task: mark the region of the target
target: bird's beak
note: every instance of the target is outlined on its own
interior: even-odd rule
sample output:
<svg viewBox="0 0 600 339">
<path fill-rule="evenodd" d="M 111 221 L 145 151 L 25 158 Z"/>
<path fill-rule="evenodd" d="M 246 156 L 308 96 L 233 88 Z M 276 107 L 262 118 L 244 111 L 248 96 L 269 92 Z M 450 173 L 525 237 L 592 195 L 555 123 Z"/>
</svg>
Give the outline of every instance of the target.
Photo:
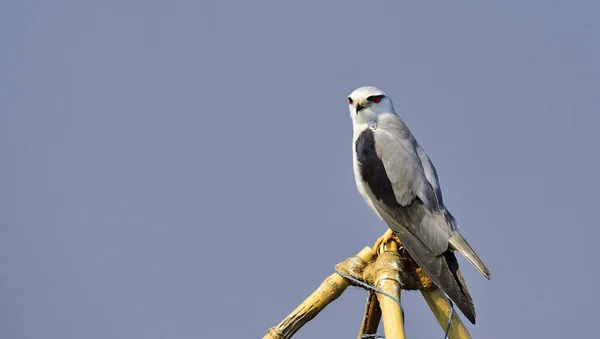
<svg viewBox="0 0 600 339">
<path fill-rule="evenodd" d="M 360 110 L 364 109 L 366 107 L 364 106 L 359 102 L 357 102 L 356 107 L 356 114 L 358 114 Z"/>
</svg>

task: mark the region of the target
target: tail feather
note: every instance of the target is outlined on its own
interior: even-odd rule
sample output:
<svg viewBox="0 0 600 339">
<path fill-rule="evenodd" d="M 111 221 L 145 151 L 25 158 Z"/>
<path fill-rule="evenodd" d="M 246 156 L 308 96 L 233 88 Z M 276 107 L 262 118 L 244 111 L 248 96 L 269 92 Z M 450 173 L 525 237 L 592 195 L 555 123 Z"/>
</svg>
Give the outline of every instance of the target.
<svg viewBox="0 0 600 339">
<path fill-rule="evenodd" d="M 471 247 L 461 234 L 456 230 L 452 235 L 449 240 L 450 246 L 454 249 L 458 251 L 479 271 L 485 278 L 490 279 L 490 273 L 488 269 L 481 259 Z"/>
<path fill-rule="evenodd" d="M 465 281 L 458 267 L 457 259 L 452 251 L 446 251 L 439 255 L 432 253 L 420 240 L 410 233 L 396 224 L 393 230 L 399 238 L 404 246 L 411 256 L 433 282 L 437 286 L 450 298 L 470 322 L 474 324 L 476 315 L 473 301 L 467 289 Z"/>
<path fill-rule="evenodd" d="M 400 206 L 374 205 L 382 218 L 399 238 L 403 246 L 415 261 L 438 288 L 445 292 L 448 296 L 471 323 L 475 324 L 476 313 L 473 301 L 467 289 L 465 281 L 461 274 L 449 235 L 443 231 L 445 225 L 439 225 L 448 219 L 441 218 L 440 214 L 432 213 L 419 199 L 415 199 L 410 205 Z M 489 271 L 462 237 L 453 235 L 456 247 L 463 249 L 462 253 L 476 265 L 485 276 L 489 276 Z"/>
</svg>

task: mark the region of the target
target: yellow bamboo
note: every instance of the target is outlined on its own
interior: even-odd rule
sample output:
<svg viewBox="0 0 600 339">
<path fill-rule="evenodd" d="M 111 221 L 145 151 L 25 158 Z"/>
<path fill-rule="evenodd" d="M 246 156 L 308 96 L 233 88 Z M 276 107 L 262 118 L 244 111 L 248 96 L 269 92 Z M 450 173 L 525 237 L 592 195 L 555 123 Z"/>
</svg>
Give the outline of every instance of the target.
<svg viewBox="0 0 600 339">
<path fill-rule="evenodd" d="M 365 312 L 358 336 L 358 339 L 361 339 L 363 334 L 376 334 L 380 321 L 381 317 L 381 310 L 377 296 L 374 292 L 369 292 L 365 308 Z"/>
<path fill-rule="evenodd" d="M 337 271 L 372 285 L 399 300 L 401 287 L 410 290 L 420 290 L 422 294 L 443 330 L 447 327 L 451 309 L 450 303 L 446 296 L 439 290 L 405 252 L 399 253 L 399 240 L 389 231 L 377 240 L 375 250 L 366 247 L 355 256 L 347 259 L 335 267 Z M 340 275 L 336 273 L 325 279 L 321 285 L 290 314 L 276 326 L 269 329 L 263 339 L 289 339 L 303 326 L 317 315 L 329 304 L 339 297 L 351 283 Z M 365 334 L 375 334 L 382 319 L 386 339 L 405 339 L 401 307 L 396 301 L 383 294 L 370 292 L 365 309 L 365 313 L 358 338 Z M 472 338 L 455 310 L 448 335 L 449 339 L 469 339 Z"/>
<path fill-rule="evenodd" d="M 433 288 L 428 290 L 420 290 L 423 296 L 444 332 L 447 326 L 451 310 L 451 305 L 446 296 L 437 288 Z M 448 339 L 471 339 L 470 335 L 459 316 L 456 309 L 455 310 L 452 319 L 448 335 Z"/>
<path fill-rule="evenodd" d="M 289 339 L 305 324 L 312 319 L 329 304 L 340 296 L 349 285 L 349 282 L 338 274 L 334 273 L 323 281 L 321 285 L 291 313 L 282 321 L 276 326 L 269 329 L 263 339 Z M 373 251 L 370 247 L 366 247 L 353 258 L 350 258 L 335 267 L 339 270 L 353 276 L 360 276 L 366 264 L 373 260 Z M 358 257 L 365 265 L 360 266 L 352 264 Z"/>
<path fill-rule="evenodd" d="M 405 339 L 403 323 L 403 318 L 400 306 L 396 301 L 383 294 L 377 293 L 377 295 L 381 309 L 385 335 L 386 339 Z M 386 265 L 379 265 L 375 264 L 376 270 L 375 287 L 400 300 L 400 292 L 401 290 L 399 278 L 399 265 L 389 262 L 385 262 Z M 380 248 L 380 255 L 377 260 L 386 260 L 383 252 L 389 252 L 398 253 L 398 245 L 392 238 L 383 243 Z"/>
</svg>

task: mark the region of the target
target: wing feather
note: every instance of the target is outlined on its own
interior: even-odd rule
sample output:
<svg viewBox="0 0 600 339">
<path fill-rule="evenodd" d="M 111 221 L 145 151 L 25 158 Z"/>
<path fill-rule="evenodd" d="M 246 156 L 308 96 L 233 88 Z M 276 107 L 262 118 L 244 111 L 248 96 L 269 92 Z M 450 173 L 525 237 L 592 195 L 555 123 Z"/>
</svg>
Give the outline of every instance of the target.
<svg viewBox="0 0 600 339">
<path fill-rule="evenodd" d="M 374 131 L 375 147 L 377 155 L 381 160 L 399 206 L 388 204 L 375 198 L 374 204 L 381 204 L 380 208 L 386 209 L 387 213 L 424 244 L 432 253 L 439 255 L 448 249 L 448 243 L 451 232 L 443 215 L 436 204 L 435 194 L 425 175 L 423 167 L 414 147 L 410 142 L 410 138 L 402 138 L 400 134 L 391 132 L 385 129 L 379 128 Z"/>
<path fill-rule="evenodd" d="M 413 258 L 438 287 L 448 295 L 471 322 L 475 323 L 475 312 L 473 303 L 461 274 L 454 254 L 449 248 L 449 240 L 453 230 L 443 206 L 436 172 L 431 162 L 402 121 L 396 115 L 383 121 L 380 127 L 373 130 L 375 151 L 383 166 L 386 175 L 389 180 L 396 202 L 391 204 L 389 199 L 380 199 L 370 189 L 366 192 L 379 215 L 397 235 Z"/>
</svg>

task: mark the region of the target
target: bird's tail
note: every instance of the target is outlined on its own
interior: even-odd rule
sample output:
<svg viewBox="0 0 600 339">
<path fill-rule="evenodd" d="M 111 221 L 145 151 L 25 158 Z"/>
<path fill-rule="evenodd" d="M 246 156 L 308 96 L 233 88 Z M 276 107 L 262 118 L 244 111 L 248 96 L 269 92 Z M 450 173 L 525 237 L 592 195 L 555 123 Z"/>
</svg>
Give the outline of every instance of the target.
<svg viewBox="0 0 600 339">
<path fill-rule="evenodd" d="M 490 279 L 490 273 L 488 269 L 481 259 L 471 247 L 468 243 L 458 231 L 456 231 L 450 236 L 449 242 L 452 248 L 459 251 L 485 278 Z"/>
<path fill-rule="evenodd" d="M 445 292 L 471 323 L 475 324 L 476 315 L 473 301 L 469 293 L 459 268 L 458 262 L 454 253 L 448 246 L 448 238 L 440 237 L 448 233 L 436 232 L 439 222 L 444 222 L 439 215 L 432 215 L 418 199 L 412 202 L 410 206 L 385 209 L 377 208 L 384 220 L 398 237 L 404 247 L 415 261 L 438 288 Z M 418 227 L 412 227 L 412 231 L 402 225 L 414 225 Z"/>
<path fill-rule="evenodd" d="M 438 288 L 445 292 L 471 323 L 475 324 L 475 310 L 473 302 L 466 286 L 466 283 L 459 269 L 458 262 L 453 251 L 448 250 L 439 255 L 434 254 L 417 238 L 409 232 L 404 232 L 395 232 L 400 239 L 403 245 L 408 251 L 411 256 Z"/>
</svg>

